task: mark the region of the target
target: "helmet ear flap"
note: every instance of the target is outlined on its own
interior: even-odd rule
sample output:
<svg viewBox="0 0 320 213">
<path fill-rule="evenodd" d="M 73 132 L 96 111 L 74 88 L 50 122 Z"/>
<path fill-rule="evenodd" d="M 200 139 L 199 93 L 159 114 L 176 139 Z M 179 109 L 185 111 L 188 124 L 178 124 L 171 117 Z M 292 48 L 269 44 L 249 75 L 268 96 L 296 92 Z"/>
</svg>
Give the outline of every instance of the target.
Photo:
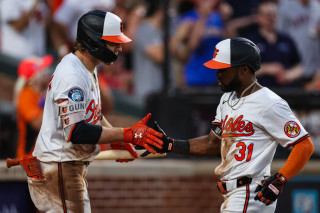
<svg viewBox="0 0 320 213">
<path fill-rule="evenodd" d="M 92 48 L 93 49 L 98 49 L 99 47 L 98 46 L 92 39 L 88 38 L 88 43 Z"/>
</svg>

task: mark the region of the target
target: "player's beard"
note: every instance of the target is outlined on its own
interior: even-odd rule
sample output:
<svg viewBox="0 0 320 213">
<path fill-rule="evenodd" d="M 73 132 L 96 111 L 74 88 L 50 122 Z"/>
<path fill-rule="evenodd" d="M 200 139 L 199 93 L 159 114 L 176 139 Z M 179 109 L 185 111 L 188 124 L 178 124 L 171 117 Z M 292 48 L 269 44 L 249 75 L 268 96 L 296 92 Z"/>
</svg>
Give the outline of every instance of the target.
<svg viewBox="0 0 320 213">
<path fill-rule="evenodd" d="M 239 78 L 239 73 L 237 70 L 235 77 L 227 84 L 223 84 L 223 82 L 221 87 L 220 87 L 223 92 L 230 92 L 234 91 L 241 86 L 241 82 Z"/>
</svg>

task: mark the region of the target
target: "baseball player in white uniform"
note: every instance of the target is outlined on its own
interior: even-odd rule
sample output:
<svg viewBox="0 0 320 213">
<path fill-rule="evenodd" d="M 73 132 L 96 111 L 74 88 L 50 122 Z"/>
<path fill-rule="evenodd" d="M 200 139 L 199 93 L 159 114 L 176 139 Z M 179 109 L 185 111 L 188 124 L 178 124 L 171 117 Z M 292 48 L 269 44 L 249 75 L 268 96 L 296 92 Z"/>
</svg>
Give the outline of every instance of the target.
<svg viewBox="0 0 320 213">
<path fill-rule="evenodd" d="M 212 124 L 212 129 L 208 135 L 188 140 L 178 140 L 168 137 L 159 126 L 155 124 L 156 129 L 165 135 L 162 139 L 164 143 L 163 149 L 158 152 L 174 152 L 183 154 L 207 156 L 221 154 L 221 163 L 215 170 L 215 175 L 221 179 L 217 186 L 224 198 L 224 202 L 221 206 L 221 213 L 231 212 L 246 213 L 267 213 L 274 212 L 276 207 L 276 200 L 286 182 L 301 170 L 313 153 L 314 147 L 307 132 L 295 116 L 286 102 L 272 91 L 260 85 L 256 80 L 255 73 L 260 70 L 260 52 L 257 46 L 250 40 L 243 38 L 232 38 L 221 41 L 217 44 L 214 51 L 213 59 L 203 64 L 212 69 L 217 69 L 218 84 L 224 92 L 216 111 L 216 116 Z M 293 147 L 285 165 L 274 175 L 270 175 L 270 166 L 278 144 L 286 148 Z"/>
<path fill-rule="evenodd" d="M 29 192 L 34 203 L 40 211 L 49 212 L 91 212 L 85 177 L 88 165 L 100 151 L 99 144 L 107 144 L 118 142 L 130 143 L 143 146 L 155 154 L 155 151 L 148 146 L 151 145 L 161 148 L 162 141 L 157 137 L 162 137 L 162 134 L 151 129 L 145 125 L 150 117 L 150 113 L 137 124 L 129 128 L 113 128 L 101 114 L 101 105 L 96 66 L 100 63 L 112 64 L 117 59 L 117 55 L 121 50 L 121 44 L 132 41 L 122 33 L 123 27 L 121 19 L 113 13 L 95 10 L 85 14 L 79 19 L 77 39 L 75 46 L 75 52 L 66 55 L 58 65 L 50 80 L 45 103 L 43 121 L 33 154 L 39 161 L 42 174 L 41 178 L 28 177 Z"/>
</svg>

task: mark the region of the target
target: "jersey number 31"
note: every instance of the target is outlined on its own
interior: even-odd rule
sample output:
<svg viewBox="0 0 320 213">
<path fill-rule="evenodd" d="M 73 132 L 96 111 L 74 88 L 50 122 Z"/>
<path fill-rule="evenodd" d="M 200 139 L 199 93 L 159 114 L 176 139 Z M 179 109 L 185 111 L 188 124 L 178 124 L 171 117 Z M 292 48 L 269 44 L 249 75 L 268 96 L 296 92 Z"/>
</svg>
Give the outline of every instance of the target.
<svg viewBox="0 0 320 213">
<path fill-rule="evenodd" d="M 246 146 L 247 145 L 243 142 L 238 142 L 240 143 L 237 143 L 236 147 L 239 147 L 239 154 L 235 154 L 235 157 L 237 161 L 243 161 L 245 158 L 246 157 L 246 161 L 249 162 L 251 159 L 253 148 L 254 144 L 251 143 L 250 145 Z M 246 154 L 246 152 L 248 148 L 247 157 Z"/>
</svg>

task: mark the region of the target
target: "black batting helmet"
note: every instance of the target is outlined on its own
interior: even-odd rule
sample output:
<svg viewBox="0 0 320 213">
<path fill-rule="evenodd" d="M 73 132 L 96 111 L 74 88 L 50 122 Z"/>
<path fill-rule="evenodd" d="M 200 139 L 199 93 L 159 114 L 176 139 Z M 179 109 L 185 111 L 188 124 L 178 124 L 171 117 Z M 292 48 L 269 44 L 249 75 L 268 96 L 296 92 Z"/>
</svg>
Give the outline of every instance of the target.
<svg viewBox="0 0 320 213">
<path fill-rule="evenodd" d="M 121 19 L 113 13 L 107 12 L 100 10 L 94 10 L 89 12 L 88 12 L 81 17 L 78 22 L 77 33 L 77 41 L 81 43 L 88 51 L 92 56 L 101 61 L 105 63 L 112 63 L 117 59 L 117 55 L 113 52 L 107 48 L 105 41 L 116 43 L 126 43 L 132 40 L 123 34 L 123 25 Z"/>
<path fill-rule="evenodd" d="M 252 68 L 256 72 L 260 70 L 260 61 L 261 63 L 260 55 L 260 51 L 258 47 L 254 43 L 248 39 L 240 37 L 226 39 L 218 43 L 215 47 L 214 52 L 213 59 L 205 63 L 204 65 L 209 68 L 214 69 L 223 69 L 225 68 L 246 65 Z"/>
</svg>

